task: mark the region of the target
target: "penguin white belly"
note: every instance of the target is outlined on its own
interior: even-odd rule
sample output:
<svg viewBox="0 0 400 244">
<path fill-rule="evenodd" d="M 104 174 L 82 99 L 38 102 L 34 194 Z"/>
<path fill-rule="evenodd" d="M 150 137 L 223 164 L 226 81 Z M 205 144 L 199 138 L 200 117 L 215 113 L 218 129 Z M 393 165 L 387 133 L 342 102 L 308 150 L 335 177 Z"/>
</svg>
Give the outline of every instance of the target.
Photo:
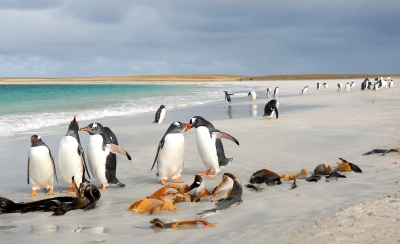
<svg viewBox="0 0 400 244">
<path fill-rule="evenodd" d="M 208 128 L 201 126 L 197 128 L 196 129 L 196 141 L 198 149 L 198 151 L 203 162 L 206 166 L 208 168 L 213 169 L 217 172 L 220 172 L 220 167 L 219 167 L 217 154 L 215 142 L 216 140 L 215 136 L 210 137 L 210 134 Z"/>
<path fill-rule="evenodd" d="M 64 136 L 61 140 L 59 148 L 58 159 L 59 170 L 65 182 L 67 182 L 69 186 L 73 186 L 72 183 L 72 176 L 74 176 L 75 181 L 78 186 L 82 182 L 83 170 L 83 165 L 81 157 L 78 153 L 78 148 L 79 144 L 75 138 L 71 136 Z"/>
<path fill-rule="evenodd" d="M 158 123 L 158 124 L 162 124 L 162 122 L 166 114 L 166 110 L 164 107 L 161 111 L 160 116 Z"/>
<path fill-rule="evenodd" d="M 103 185 L 108 186 L 108 182 L 105 175 L 106 165 L 106 159 L 109 153 L 110 153 L 108 145 L 103 152 L 102 148 L 103 144 L 103 137 L 100 135 L 90 135 L 89 140 L 87 153 L 88 157 L 88 162 L 91 172 L 93 176 L 99 183 Z"/>
<path fill-rule="evenodd" d="M 33 190 L 43 189 L 45 188 L 50 189 L 48 188 L 53 188 L 54 182 L 54 174 L 53 163 L 50 157 L 49 151 L 46 146 L 39 146 L 35 147 L 31 147 L 29 151 L 29 180 Z"/>
<path fill-rule="evenodd" d="M 161 179 L 172 179 L 179 178 L 180 174 L 181 174 L 184 163 L 184 137 L 180 132 L 175 134 L 168 134 L 165 138 L 164 145 L 160 156 L 158 162 L 158 171 Z"/>
</svg>

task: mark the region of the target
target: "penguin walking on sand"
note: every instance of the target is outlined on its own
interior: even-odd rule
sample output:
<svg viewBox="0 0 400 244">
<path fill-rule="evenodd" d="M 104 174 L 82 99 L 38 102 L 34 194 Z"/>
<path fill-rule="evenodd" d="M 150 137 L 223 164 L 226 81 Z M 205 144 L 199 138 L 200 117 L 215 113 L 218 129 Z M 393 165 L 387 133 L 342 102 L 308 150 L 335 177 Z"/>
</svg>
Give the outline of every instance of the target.
<svg viewBox="0 0 400 244">
<path fill-rule="evenodd" d="M 276 99 L 278 96 L 279 87 L 276 87 L 274 90 L 274 94 L 273 94 Z"/>
<path fill-rule="evenodd" d="M 185 157 L 184 156 L 184 137 L 181 131 L 185 128 L 184 123 L 177 121 L 172 123 L 164 135 L 159 143 L 157 151 L 154 162 L 151 169 L 152 170 L 157 162 L 158 174 L 160 178 L 163 185 L 167 184 L 166 180 L 171 179 L 176 183 L 183 183 L 183 181 L 179 180 L 184 164 Z"/>
<path fill-rule="evenodd" d="M 274 114 L 276 114 L 276 119 L 278 119 L 279 115 L 278 110 L 279 106 L 279 102 L 277 100 L 273 99 L 266 104 L 264 109 L 264 113 L 263 117 L 267 117 L 267 119 L 273 119 Z"/>
<path fill-rule="evenodd" d="M 361 90 L 364 91 L 367 89 L 367 82 L 369 81 L 365 80 L 361 83 Z"/>
<path fill-rule="evenodd" d="M 62 177 L 69 187 L 69 191 L 61 191 L 71 194 L 75 194 L 74 187 L 72 181 L 72 177 L 74 177 L 76 185 L 80 186 L 79 185 L 84 182 L 88 182 L 85 177 L 85 170 L 90 179 L 90 175 L 88 171 L 84 155 L 84 151 L 81 145 L 79 136 L 78 132 L 79 126 L 75 116 L 74 117 L 69 126 L 68 130 L 66 134 L 61 140 L 59 147 L 58 156 L 58 161 L 59 171 Z"/>
<path fill-rule="evenodd" d="M 161 125 L 164 118 L 166 114 L 166 107 L 165 109 L 166 105 L 164 104 L 162 104 L 157 111 L 155 115 L 155 121 L 152 123 L 158 123 L 156 124 Z"/>
<path fill-rule="evenodd" d="M 231 97 L 230 96 L 235 94 L 230 94 L 226 91 L 221 91 L 225 93 L 225 99 L 226 103 L 230 103 L 231 101 Z"/>
<path fill-rule="evenodd" d="M 110 128 L 104 127 L 99 123 L 92 123 L 87 126 L 80 129 L 80 131 L 86 131 L 90 134 L 89 139 L 87 154 L 89 166 L 93 177 L 101 184 L 101 189 L 105 190 L 110 184 L 115 185 L 118 187 L 124 187 L 125 185 L 118 180 L 116 176 L 117 159 L 115 153 L 119 153 L 125 157 L 129 160 L 131 160 L 131 156 L 121 147 L 118 144 L 117 138 Z"/>
<path fill-rule="evenodd" d="M 194 116 L 190 121 L 190 123 L 184 125 L 186 128 L 186 132 L 193 127 L 195 128 L 196 141 L 197 145 L 198 151 L 203 162 L 208 169 L 204 172 L 199 174 L 200 176 L 204 176 L 209 174 L 211 170 L 214 170 L 214 174 L 209 177 L 216 177 L 221 168 L 232 162 L 233 158 L 226 158 L 225 155 L 222 143 L 220 138 L 224 138 L 232 141 L 239 145 L 239 142 L 232 136 L 224 132 L 218 130 L 207 120 L 200 116 Z"/>
<path fill-rule="evenodd" d="M 325 90 L 329 90 L 329 87 L 327 83 L 323 83 L 324 89 Z"/>
<path fill-rule="evenodd" d="M 320 83 L 317 83 L 317 90 L 321 89 L 320 88 Z"/>
<path fill-rule="evenodd" d="M 250 95 L 250 101 L 253 102 L 258 98 L 258 96 L 255 91 L 252 91 L 248 93 L 248 98 Z"/>
<path fill-rule="evenodd" d="M 345 92 L 347 92 L 345 93 L 350 92 L 351 88 L 350 89 L 350 85 L 348 81 L 345 87 Z"/>
<path fill-rule="evenodd" d="M 389 89 L 390 88 L 393 88 L 394 87 L 393 80 L 390 80 L 388 84 Z"/>
<path fill-rule="evenodd" d="M 302 90 L 301 94 L 300 95 L 306 94 L 306 92 L 308 88 L 308 86 L 305 86 Z"/>
<path fill-rule="evenodd" d="M 350 86 L 350 90 L 353 90 L 355 86 L 355 82 L 351 82 Z"/>
<path fill-rule="evenodd" d="M 53 188 L 54 184 L 54 180 L 58 181 L 53 157 L 50 150 L 46 144 L 42 140 L 40 136 L 36 135 L 33 135 L 30 137 L 31 141 L 31 146 L 29 150 L 28 158 L 27 171 L 27 178 L 28 184 L 32 184 L 32 193 L 28 196 L 37 196 L 37 190 L 42 189 L 48 189 L 47 195 L 54 195 Z"/>
<path fill-rule="evenodd" d="M 267 98 L 270 99 L 271 98 L 271 94 L 272 90 L 271 88 L 267 88 L 266 91 Z"/>
<path fill-rule="evenodd" d="M 342 84 L 340 83 L 338 83 L 337 86 L 338 87 L 338 91 L 341 91 L 342 89 Z"/>
</svg>

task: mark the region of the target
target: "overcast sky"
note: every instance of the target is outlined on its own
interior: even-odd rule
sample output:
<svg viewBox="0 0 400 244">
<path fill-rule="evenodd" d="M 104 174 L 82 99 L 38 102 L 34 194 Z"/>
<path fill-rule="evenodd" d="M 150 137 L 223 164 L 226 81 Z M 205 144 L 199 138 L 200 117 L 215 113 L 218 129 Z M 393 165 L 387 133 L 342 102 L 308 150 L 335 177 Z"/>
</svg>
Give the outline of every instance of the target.
<svg viewBox="0 0 400 244">
<path fill-rule="evenodd" d="M 380 73 L 389 74 L 400 73 L 400 2 L 396 0 L 379 1 L 373 0 L 338 0 L 332 1 L 318 0 L 296 1 L 275 0 L 245 1 L 204 0 L 200 1 L 180 0 L 142 0 L 98 1 L 82 0 L 76 1 L 46 0 L 40 1 L 0 0 L 0 77 L 57 77 L 156 74 L 221 74 L 254 75 L 327 73 Z"/>
</svg>

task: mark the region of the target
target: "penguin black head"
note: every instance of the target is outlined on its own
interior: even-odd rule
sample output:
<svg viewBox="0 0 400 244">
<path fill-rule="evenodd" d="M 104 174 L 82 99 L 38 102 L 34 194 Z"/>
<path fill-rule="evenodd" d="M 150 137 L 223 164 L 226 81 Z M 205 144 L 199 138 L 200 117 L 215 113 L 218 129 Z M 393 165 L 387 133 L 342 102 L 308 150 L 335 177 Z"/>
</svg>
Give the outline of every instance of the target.
<svg viewBox="0 0 400 244">
<path fill-rule="evenodd" d="M 31 145 L 32 147 L 44 145 L 44 142 L 42 140 L 40 136 L 37 135 L 33 135 L 30 137 L 31 141 Z"/>
<path fill-rule="evenodd" d="M 74 116 L 74 117 L 70 124 L 66 135 L 71 136 L 77 137 L 76 136 L 78 135 L 77 131 L 78 133 L 79 127 L 77 119 L 76 121 L 76 116 Z"/>
<path fill-rule="evenodd" d="M 190 121 L 188 124 L 184 124 L 185 127 L 187 127 L 185 131 L 186 132 L 192 128 L 192 127 L 196 128 L 200 126 L 204 126 L 209 127 L 213 129 L 213 127 L 211 123 L 202 117 L 200 116 L 194 116 Z"/>
<path fill-rule="evenodd" d="M 80 131 L 86 131 L 91 135 L 101 134 L 104 130 L 104 127 L 99 123 L 92 123 L 87 126 L 80 129 Z"/>
<path fill-rule="evenodd" d="M 175 122 L 173 122 L 170 126 L 167 131 L 167 133 L 181 133 L 184 128 L 185 128 L 185 124 L 181 122 L 177 121 Z"/>
<path fill-rule="evenodd" d="M 166 107 L 166 104 L 162 104 L 159 109 L 162 109 Z"/>
</svg>

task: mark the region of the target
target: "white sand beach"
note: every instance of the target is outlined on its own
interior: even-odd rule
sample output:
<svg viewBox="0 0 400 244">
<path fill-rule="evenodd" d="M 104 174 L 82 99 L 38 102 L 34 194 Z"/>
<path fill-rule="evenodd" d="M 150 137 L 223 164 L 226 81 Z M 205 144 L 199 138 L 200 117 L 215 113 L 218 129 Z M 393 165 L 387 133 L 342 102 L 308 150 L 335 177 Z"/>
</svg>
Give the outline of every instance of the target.
<svg viewBox="0 0 400 244">
<path fill-rule="evenodd" d="M 127 186 L 123 188 L 106 188 L 94 209 L 87 211 L 77 210 L 68 212 L 63 216 L 53 216 L 48 212 L 34 212 L 23 214 L 3 214 L 0 218 L 0 232 L 3 243 L 116 243 L 138 242 L 143 243 L 268 243 L 394 243 L 400 241 L 400 199 L 400 154 L 361 156 L 366 152 L 376 148 L 387 149 L 400 147 L 400 90 L 399 86 L 377 92 L 360 90 L 361 79 L 343 80 L 321 80 L 230 82 L 225 83 L 253 86 L 259 97 L 254 103 L 247 98 L 232 98 L 232 103 L 228 105 L 223 101 L 214 104 L 168 111 L 163 125 L 152 124 L 155 115 L 151 114 L 124 119 L 123 123 L 113 119 L 101 121 L 79 121 L 80 128 L 92 122 L 99 122 L 111 128 L 118 137 L 120 145 L 128 151 L 132 157 L 131 162 L 118 155 L 117 178 Z M 225 155 L 233 158 L 233 162 L 226 166 L 216 178 L 205 178 L 207 188 L 211 190 L 220 182 L 224 172 L 229 172 L 240 178 L 243 186 L 243 203 L 205 218 L 217 227 L 204 229 L 197 227 L 154 230 L 149 222 L 154 218 L 170 221 L 195 219 L 197 213 L 214 207 L 215 202 L 177 203 L 179 210 L 172 212 L 158 212 L 152 215 L 140 215 L 126 209 L 135 201 L 150 195 L 162 186 L 156 175 L 156 170 L 150 171 L 160 139 L 173 121 L 188 122 L 195 115 L 201 116 L 210 121 L 216 128 L 233 136 L 240 142 L 239 146 L 230 141 L 223 139 Z M 31 188 L 26 182 L 26 161 L 30 143 L 28 134 L 26 138 L 15 140 L 12 145 L 2 140 L 4 158 L 0 159 L 1 171 L 1 196 L 17 202 L 24 202 L 48 198 L 41 190 L 36 197 L 28 198 Z M 245 187 L 253 173 L 261 169 L 269 169 L 281 175 L 299 172 L 304 168 L 310 173 L 321 163 L 335 167 L 340 157 L 362 168 L 362 173 L 348 172 L 342 173 L 348 177 L 326 182 L 324 178 L 314 183 L 299 179 L 296 188 L 291 191 L 291 180 L 276 186 L 261 186 L 262 191 L 256 192 Z M 206 169 L 200 158 L 195 141 L 195 133 L 193 129 L 185 133 L 185 165 L 180 179 L 191 185 L 195 175 Z M 279 85 L 279 118 L 271 120 L 263 118 L 264 107 L 268 100 L 265 94 L 267 87 L 274 88 Z M 67 130 L 70 121 L 66 121 L 65 128 L 42 137 L 56 158 L 60 140 Z M 354 81 L 358 84 L 352 92 L 337 92 L 336 83 L 344 84 Z M 60 191 L 67 188 L 60 175 L 55 187 L 55 196 L 63 196 Z M 330 90 L 316 90 L 316 82 L 329 84 Z M 87 149 L 88 134 L 81 133 L 82 146 Z M 306 95 L 299 95 L 305 85 L 310 86 Z M 90 183 L 100 185 L 92 178 Z"/>
</svg>

